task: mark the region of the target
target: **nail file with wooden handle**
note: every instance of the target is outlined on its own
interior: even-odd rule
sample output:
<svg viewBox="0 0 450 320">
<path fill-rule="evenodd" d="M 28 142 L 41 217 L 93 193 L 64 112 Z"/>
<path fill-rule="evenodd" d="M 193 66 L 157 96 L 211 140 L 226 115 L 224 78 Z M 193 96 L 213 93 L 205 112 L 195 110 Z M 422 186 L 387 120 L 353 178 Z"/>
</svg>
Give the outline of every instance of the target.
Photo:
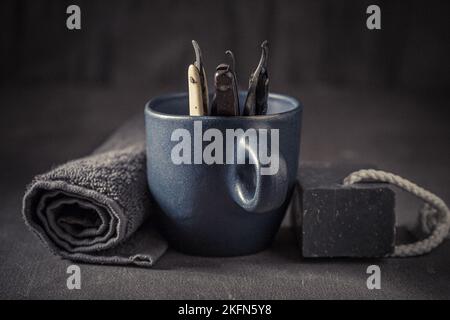
<svg viewBox="0 0 450 320">
<path fill-rule="evenodd" d="M 197 105 L 197 109 L 195 109 L 195 106 L 190 104 L 190 111 L 195 113 L 190 115 L 208 115 L 208 106 L 209 104 L 208 89 L 205 70 L 203 66 L 203 60 L 200 48 L 198 44 L 195 40 L 192 40 L 192 44 L 194 49 L 196 58 L 194 63 L 188 68 L 195 67 L 191 70 L 194 77 L 189 76 L 189 84 L 195 84 L 192 88 L 194 90 L 192 93 L 192 104 L 196 104 L 198 100 L 197 95 L 197 89 L 199 85 L 199 92 L 200 90 L 201 103 Z M 191 85 L 188 86 L 191 91 Z M 191 97 L 191 92 L 189 96 Z"/>
<path fill-rule="evenodd" d="M 188 77 L 189 99 L 189 114 L 192 116 L 201 116 L 205 115 L 203 100 L 203 95 L 200 75 L 199 71 L 195 65 L 191 64 L 188 69 Z"/>
</svg>

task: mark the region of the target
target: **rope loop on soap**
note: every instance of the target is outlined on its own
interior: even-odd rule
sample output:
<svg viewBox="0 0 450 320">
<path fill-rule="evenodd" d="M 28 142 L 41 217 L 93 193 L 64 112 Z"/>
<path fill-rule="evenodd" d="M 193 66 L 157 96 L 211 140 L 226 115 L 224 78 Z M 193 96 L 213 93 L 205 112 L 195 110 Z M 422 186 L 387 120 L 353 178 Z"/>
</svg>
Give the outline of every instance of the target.
<svg viewBox="0 0 450 320">
<path fill-rule="evenodd" d="M 396 186 L 412 194 L 426 202 L 419 212 L 419 217 L 422 230 L 427 236 L 425 239 L 409 244 L 395 246 L 394 252 L 389 256 L 394 257 L 404 257 L 421 255 L 428 253 L 442 243 L 446 237 L 450 237 L 450 210 L 441 198 L 410 181 L 394 174 L 379 170 L 369 169 L 363 169 L 352 173 L 345 178 L 343 184 L 346 186 L 360 182 L 386 182 Z"/>
</svg>

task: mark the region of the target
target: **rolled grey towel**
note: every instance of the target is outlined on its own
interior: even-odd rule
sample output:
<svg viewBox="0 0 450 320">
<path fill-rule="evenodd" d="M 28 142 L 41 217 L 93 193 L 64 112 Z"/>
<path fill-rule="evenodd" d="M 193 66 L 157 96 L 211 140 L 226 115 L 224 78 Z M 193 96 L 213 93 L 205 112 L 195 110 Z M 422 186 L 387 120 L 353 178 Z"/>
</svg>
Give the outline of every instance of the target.
<svg viewBox="0 0 450 320">
<path fill-rule="evenodd" d="M 47 173 L 35 177 L 27 188 L 23 201 L 23 215 L 26 223 L 53 252 L 67 259 L 89 263 L 128 264 L 149 267 L 167 250 L 167 243 L 155 230 L 152 215 L 152 204 L 146 181 L 145 140 L 143 116 L 129 121 L 115 133 L 91 155 L 59 166 Z"/>
</svg>

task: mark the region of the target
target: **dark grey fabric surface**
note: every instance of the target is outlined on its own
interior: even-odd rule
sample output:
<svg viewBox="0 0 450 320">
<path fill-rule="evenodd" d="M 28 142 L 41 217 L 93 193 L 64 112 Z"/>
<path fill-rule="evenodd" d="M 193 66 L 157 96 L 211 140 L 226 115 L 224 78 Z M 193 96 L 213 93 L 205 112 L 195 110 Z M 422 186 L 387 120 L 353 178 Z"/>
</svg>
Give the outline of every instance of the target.
<svg viewBox="0 0 450 320">
<path fill-rule="evenodd" d="M 73 261 L 115 264 L 131 264 L 149 267 L 167 250 L 167 243 L 157 232 L 153 224 L 151 202 L 146 180 L 145 151 L 142 117 L 136 117 L 127 123 L 91 155 L 59 166 L 44 174 L 36 176 L 28 187 L 23 200 L 23 214 L 26 223 L 35 234 L 55 253 Z"/>
</svg>

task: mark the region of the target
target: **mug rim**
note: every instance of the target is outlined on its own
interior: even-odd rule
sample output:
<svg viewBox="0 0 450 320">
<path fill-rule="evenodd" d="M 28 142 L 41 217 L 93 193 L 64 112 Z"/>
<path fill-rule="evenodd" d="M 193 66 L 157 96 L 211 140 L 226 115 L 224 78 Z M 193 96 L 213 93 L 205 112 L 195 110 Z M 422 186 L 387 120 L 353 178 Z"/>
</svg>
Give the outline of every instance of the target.
<svg viewBox="0 0 450 320">
<path fill-rule="evenodd" d="M 150 99 L 145 105 L 145 113 L 156 117 L 165 119 L 192 120 L 216 120 L 220 119 L 221 121 L 228 120 L 267 120 L 300 112 L 303 110 L 303 106 L 301 102 L 295 98 L 287 95 L 275 93 L 269 93 L 269 98 L 282 101 L 290 104 L 294 106 L 293 108 L 287 111 L 271 114 L 261 115 L 245 116 L 241 115 L 235 116 L 213 116 L 209 115 L 203 116 L 179 115 L 160 112 L 152 108 L 153 104 L 163 101 L 189 97 L 187 92 L 179 92 L 177 93 L 166 94 Z M 244 92 L 246 91 L 240 91 L 240 94 Z"/>
</svg>

